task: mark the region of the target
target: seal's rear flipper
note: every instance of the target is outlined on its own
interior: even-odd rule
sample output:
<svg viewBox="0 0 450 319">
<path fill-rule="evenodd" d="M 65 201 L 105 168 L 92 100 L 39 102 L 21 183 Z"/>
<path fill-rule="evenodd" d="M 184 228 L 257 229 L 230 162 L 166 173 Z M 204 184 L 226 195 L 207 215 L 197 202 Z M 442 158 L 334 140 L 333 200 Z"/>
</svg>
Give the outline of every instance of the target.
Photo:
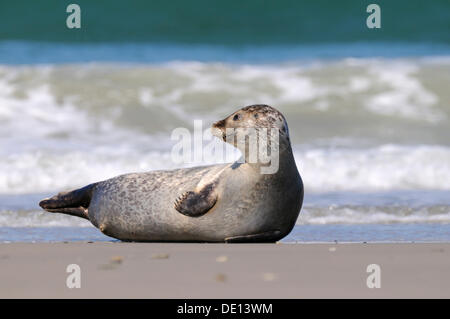
<svg viewBox="0 0 450 319">
<path fill-rule="evenodd" d="M 269 231 L 261 233 L 248 235 L 229 237 L 225 238 L 224 242 L 230 243 L 259 242 L 265 242 L 267 243 L 272 242 L 272 243 L 282 238 L 281 233 L 278 229 L 273 231 Z"/>
<path fill-rule="evenodd" d="M 89 219 L 88 216 L 88 209 L 80 206 L 81 207 L 67 208 L 45 209 L 45 210 L 49 212 L 60 213 L 66 214 L 82 218 Z"/>
<path fill-rule="evenodd" d="M 39 204 L 42 208 L 49 212 L 53 212 L 66 214 L 79 217 L 88 219 L 88 209 L 92 197 L 92 193 L 94 188 L 96 184 L 91 184 L 84 187 L 70 192 L 60 193 L 50 198 L 42 200 Z"/>
</svg>

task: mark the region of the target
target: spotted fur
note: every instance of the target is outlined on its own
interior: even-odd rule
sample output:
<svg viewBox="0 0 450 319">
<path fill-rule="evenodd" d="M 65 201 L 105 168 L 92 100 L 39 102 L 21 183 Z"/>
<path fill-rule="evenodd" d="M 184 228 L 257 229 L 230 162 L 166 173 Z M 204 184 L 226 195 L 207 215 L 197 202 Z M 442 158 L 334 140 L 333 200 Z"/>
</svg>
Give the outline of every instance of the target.
<svg viewBox="0 0 450 319">
<path fill-rule="evenodd" d="M 239 242 L 262 241 L 276 241 L 287 235 L 295 224 L 303 202 L 303 184 L 295 163 L 289 139 L 289 132 L 285 118 L 280 112 L 271 106 L 259 104 L 245 107 L 237 111 L 225 119 L 214 123 L 213 128 L 220 133 L 218 137 L 222 139 L 223 129 L 234 126 L 276 128 L 280 131 L 280 141 L 285 145 L 280 154 L 280 167 L 276 173 L 269 175 L 261 175 L 258 163 L 236 163 L 151 172 L 126 174 L 93 184 L 81 189 L 58 195 L 49 200 L 44 200 L 41 206 L 48 211 L 69 214 L 88 219 L 105 234 L 126 241 L 191 241 L 214 242 L 234 241 Z M 241 114 L 239 121 L 232 121 L 235 113 Z"/>
</svg>

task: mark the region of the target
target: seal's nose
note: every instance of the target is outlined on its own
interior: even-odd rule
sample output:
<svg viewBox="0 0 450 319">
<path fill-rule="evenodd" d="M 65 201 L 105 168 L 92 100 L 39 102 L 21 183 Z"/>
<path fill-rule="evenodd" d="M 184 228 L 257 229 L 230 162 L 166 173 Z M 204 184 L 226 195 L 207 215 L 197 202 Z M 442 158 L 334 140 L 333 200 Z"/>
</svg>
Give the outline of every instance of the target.
<svg viewBox="0 0 450 319">
<path fill-rule="evenodd" d="M 212 127 L 213 125 L 213 128 L 218 128 L 220 129 L 225 127 L 225 120 L 221 120 L 219 121 L 218 121 L 214 123 L 213 123 Z"/>
</svg>

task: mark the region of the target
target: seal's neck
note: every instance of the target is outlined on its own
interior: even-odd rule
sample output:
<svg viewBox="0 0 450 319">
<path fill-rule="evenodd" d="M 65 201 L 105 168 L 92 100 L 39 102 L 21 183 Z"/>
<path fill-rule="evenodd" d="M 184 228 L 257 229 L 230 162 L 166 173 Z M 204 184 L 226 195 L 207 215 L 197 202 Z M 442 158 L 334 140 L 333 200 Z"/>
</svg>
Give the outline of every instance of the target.
<svg viewBox="0 0 450 319">
<path fill-rule="evenodd" d="M 253 169 L 259 170 L 260 174 L 275 174 L 279 172 L 279 168 L 288 161 L 293 161 L 294 159 L 292 149 L 289 140 L 280 139 L 278 143 L 269 143 L 262 148 L 261 148 L 256 152 L 252 149 L 251 145 L 246 144 L 245 148 L 243 147 L 239 147 L 242 153 L 241 158 L 236 162 L 240 163 L 244 163 Z"/>
</svg>

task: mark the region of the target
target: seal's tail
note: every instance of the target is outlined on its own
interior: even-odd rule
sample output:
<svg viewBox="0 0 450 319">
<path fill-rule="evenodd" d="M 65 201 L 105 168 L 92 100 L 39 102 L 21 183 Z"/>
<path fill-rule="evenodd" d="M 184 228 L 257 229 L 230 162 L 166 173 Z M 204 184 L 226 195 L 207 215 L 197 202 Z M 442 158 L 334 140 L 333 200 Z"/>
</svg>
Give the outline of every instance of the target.
<svg viewBox="0 0 450 319">
<path fill-rule="evenodd" d="M 39 206 L 49 212 L 61 213 L 75 216 L 88 219 L 88 209 L 92 196 L 93 190 L 96 184 L 94 183 L 79 189 L 68 192 L 60 193 L 50 198 L 44 199 L 40 201 Z"/>
</svg>

